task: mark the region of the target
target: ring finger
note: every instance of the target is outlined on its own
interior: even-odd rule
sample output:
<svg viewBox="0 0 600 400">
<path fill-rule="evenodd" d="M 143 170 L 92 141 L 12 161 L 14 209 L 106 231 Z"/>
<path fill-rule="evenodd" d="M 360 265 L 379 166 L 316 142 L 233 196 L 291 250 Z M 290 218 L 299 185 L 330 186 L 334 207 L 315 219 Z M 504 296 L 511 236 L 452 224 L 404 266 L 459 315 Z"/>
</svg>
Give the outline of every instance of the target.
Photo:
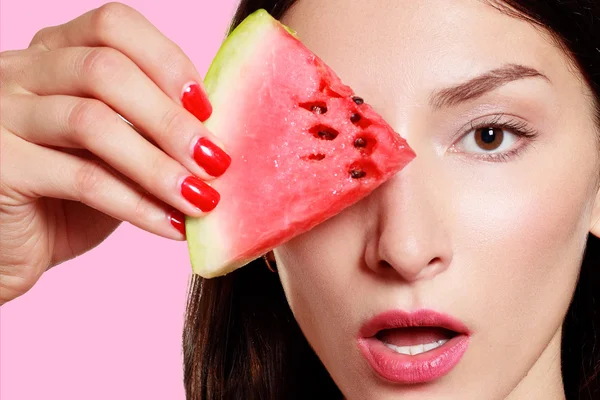
<svg viewBox="0 0 600 400">
<path fill-rule="evenodd" d="M 190 216 L 198 216 L 215 208 L 221 196 L 211 186 L 192 175 L 182 166 L 133 130 L 110 108 L 98 100 L 59 95 L 49 96 L 38 96 L 26 94 L 15 94 L 5 99 L 0 106 L 3 126 L 29 142 L 50 146 L 81 148 L 89 150 L 124 175 L 130 178 L 155 196 Z"/>
</svg>

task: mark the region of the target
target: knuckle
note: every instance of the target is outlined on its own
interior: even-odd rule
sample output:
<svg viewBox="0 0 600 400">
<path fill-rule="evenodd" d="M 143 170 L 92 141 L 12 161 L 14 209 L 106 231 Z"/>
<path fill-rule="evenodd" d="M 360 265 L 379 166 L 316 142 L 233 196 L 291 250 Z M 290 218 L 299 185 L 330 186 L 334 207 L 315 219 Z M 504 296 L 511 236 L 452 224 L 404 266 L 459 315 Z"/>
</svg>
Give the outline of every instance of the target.
<svg viewBox="0 0 600 400">
<path fill-rule="evenodd" d="M 100 140 L 99 135 L 104 132 L 108 129 L 94 129 L 95 126 L 101 124 L 108 119 L 105 118 L 106 112 L 106 106 L 98 100 L 90 99 L 78 99 L 74 104 L 68 115 L 66 134 L 73 135 L 73 139 L 80 144 L 86 144 L 93 140 Z"/>
<path fill-rule="evenodd" d="M 117 50 L 107 47 L 96 47 L 85 52 L 81 63 L 80 72 L 82 80 L 89 85 L 102 85 L 103 82 L 110 82 L 119 72 L 123 70 L 123 65 L 125 61 L 125 57 Z"/>
<path fill-rule="evenodd" d="M 193 67 L 191 62 L 177 46 L 174 47 L 176 48 L 165 51 L 161 58 L 160 65 L 162 65 L 165 72 L 169 78 L 176 81 L 188 76 L 193 76 Z"/>
<path fill-rule="evenodd" d="M 31 80 L 29 76 L 31 74 L 31 70 L 30 66 L 37 62 L 38 62 L 39 57 L 36 52 L 29 49 L 23 50 L 11 50 L 0 52 L 0 92 L 5 93 L 24 93 L 21 82 Z"/>
<path fill-rule="evenodd" d="M 144 163 L 144 176 L 137 182 L 143 187 L 150 191 L 159 198 L 167 198 L 172 197 L 167 194 L 172 186 L 175 179 L 174 177 L 180 176 L 181 172 L 170 158 L 161 152 L 155 152 L 157 153 Z"/>
<path fill-rule="evenodd" d="M 112 30 L 120 24 L 122 24 L 125 19 L 130 18 L 133 12 L 133 9 L 126 5 L 118 2 L 111 2 L 103 5 L 97 9 L 95 11 L 92 15 L 91 22 L 91 29 L 98 38 L 107 38 Z"/>
<path fill-rule="evenodd" d="M 158 138 L 162 143 L 162 139 L 169 138 L 177 137 L 187 130 L 186 128 L 188 119 L 188 116 L 184 113 L 183 109 L 179 109 L 178 107 L 172 107 L 167 110 L 161 118 L 157 132 L 159 136 Z"/>
<path fill-rule="evenodd" d="M 85 204 L 89 204 L 91 200 L 98 197 L 97 194 L 99 194 L 104 181 L 107 179 L 107 172 L 99 161 L 89 160 L 90 161 L 85 161 L 76 173 L 75 178 L 75 197 L 81 202 Z"/>
<path fill-rule="evenodd" d="M 50 35 L 55 28 L 53 27 L 45 27 L 36 32 L 31 41 L 29 46 L 40 45 L 45 49 L 48 50 L 48 46 L 46 44 Z"/>
<path fill-rule="evenodd" d="M 155 207 L 153 202 L 150 199 L 149 194 L 145 193 L 141 193 L 137 201 L 133 210 L 133 220 L 136 221 L 147 219 L 149 215 L 152 215 L 152 212 Z"/>
<path fill-rule="evenodd" d="M 163 153 L 159 153 L 152 158 L 148 164 L 147 176 L 151 178 L 154 183 L 153 186 L 158 186 L 161 192 L 165 186 L 164 181 L 166 180 L 165 177 L 168 174 L 165 172 L 171 169 L 166 167 L 165 159 L 164 158 Z"/>
</svg>

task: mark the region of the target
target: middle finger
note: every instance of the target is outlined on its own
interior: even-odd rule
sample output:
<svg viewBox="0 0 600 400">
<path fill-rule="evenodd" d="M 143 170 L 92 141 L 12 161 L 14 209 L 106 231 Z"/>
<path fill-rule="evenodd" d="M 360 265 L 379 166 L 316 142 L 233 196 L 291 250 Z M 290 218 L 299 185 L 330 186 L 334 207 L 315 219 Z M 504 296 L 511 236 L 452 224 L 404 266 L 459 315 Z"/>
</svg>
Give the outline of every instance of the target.
<svg viewBox="0 0 600 400">
<path fill-rule="evenodd" d="M 174 102 L 131 60 L 115 49 L 104 47 L 72 47 L 37 53 L 23 66 L 19 76 L 19 83 L 24 89 L 40 95 L 62 94 L 76 96 L 91 97 L 101 100 L 128 120 L 173 158 L 178 161 L 194 174 L 204 179 L 208 179 L 222 175 L 231 163 L 231 159 L 222 148 L 221 142 L 191 114 L 182 107 Z"/>
</svg>

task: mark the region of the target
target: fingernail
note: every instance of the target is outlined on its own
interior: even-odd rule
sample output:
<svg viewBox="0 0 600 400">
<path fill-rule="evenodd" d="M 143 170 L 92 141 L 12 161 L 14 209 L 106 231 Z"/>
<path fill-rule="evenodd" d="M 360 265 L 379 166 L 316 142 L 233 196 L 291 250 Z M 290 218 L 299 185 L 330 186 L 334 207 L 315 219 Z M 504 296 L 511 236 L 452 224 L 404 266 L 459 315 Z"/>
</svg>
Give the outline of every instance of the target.
<svg viewBox="0 0 600 400">
<path fill-rule="evenodd" d="M 203 136 L 197 142 L 194 148 L 194 152 L 193 156 L 197 164 L 201 166 L 206 172 L 212 176 L 217 177 L 222 175 L 227 170 L 231 163 L 231 157 L 219 147 Z"/>
<path fill-rule="evenodd" d="M 209 118 L 212 112 L 212 106 L 206 94 L 199 84 L 194 82 L 186 86 L 184 89 L 181 100 L 184 108 L 194 115 L 198 119 L 203 122 Z"/>
<path fill-rule="evenodd" d="M 207 184 L 194 176 L 188 176 L 183 182 L 181 188 L 181 192 L 185 199 L 187 200 L 196 207 L 205 212 L 212 211 L 217 205 L 220 199 L 220 195 L 217 191 Z"/>
<path fill-rule="evenodd" d="M 184 214 L 177 210 L 174 210 L 170 213 L 169 218 L 170 222 L 178 231 L 184 235 L 186 235 L 185 226 L 185 218 Z"/>
</svg>

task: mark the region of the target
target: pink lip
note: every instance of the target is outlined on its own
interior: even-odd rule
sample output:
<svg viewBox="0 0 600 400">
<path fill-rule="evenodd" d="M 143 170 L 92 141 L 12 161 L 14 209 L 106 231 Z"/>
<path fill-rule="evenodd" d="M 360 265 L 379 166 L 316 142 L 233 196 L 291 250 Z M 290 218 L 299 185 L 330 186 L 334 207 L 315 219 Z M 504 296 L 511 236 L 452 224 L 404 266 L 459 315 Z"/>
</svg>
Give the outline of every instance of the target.
<svg viewBox="0 0 600 400">
<path fill-rule="evenodd" d="M 421 310 L 411 313 L 393 310 L 378 315 L 365 323 L 360 330 L 358 341 L 360 350 L 375 372 L 385 379 L 393 383 L 408 384 L 427 383 L 440 378 L 448 373 L 458 364 L 468 347 L 470 339 L 470 332 L 464 324 L 450 316 L 429 310 Z M 433 350 L 418 355 L 412 356 L 397 353 L 374 336 L 381 330 L 403 327 L 438 327 L 454 331 L 457 335 L 441 346 Z"/>
</svg>

